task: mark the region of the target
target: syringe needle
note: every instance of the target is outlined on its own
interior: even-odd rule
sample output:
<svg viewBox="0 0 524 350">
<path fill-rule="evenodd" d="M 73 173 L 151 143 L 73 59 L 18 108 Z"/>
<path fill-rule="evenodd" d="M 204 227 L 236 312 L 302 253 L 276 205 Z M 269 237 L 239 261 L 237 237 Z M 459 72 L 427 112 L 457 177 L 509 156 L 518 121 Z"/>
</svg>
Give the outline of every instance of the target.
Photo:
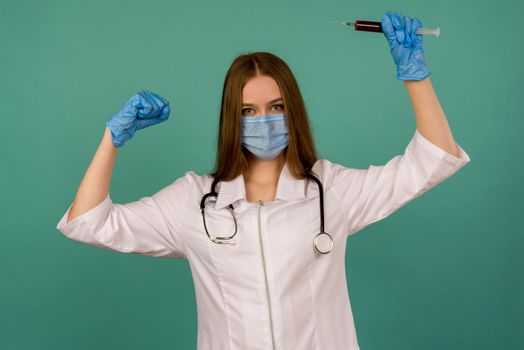
<svg viewBox="0 0 524 350">
<path fill-rule="evenodd" d="M 350 22 L 346 22 L 334 21 L 330 21 L 326 20 L 325 22 L 330 23 L 341 24 L 350 26 L 354 23 Z"/>
</svg>

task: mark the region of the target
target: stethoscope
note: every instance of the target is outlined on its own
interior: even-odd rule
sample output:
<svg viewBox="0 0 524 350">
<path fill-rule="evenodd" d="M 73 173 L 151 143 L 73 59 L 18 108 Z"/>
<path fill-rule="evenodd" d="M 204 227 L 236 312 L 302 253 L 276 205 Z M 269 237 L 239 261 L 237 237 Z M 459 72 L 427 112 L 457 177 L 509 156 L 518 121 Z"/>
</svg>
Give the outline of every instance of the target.
<svg viewBox="0 0 524 350">
<path fill-rule="evenodd" d="M 313 244 L 315 249 L 318 253 L 325 254 L 329 253 L 332 249 L 333 245 L 333 239 L 328 233 L 324 232 L 324 215 L 323 188 L 321 182 L 312 173 L 308 173 L 308 177 L 314 180 L 318 185 L 320 197 L 320 232 L 314 237 Z M 228 207 L 231 211 L 235 226 L 235 231 L 230 237 L 211 236 L 208 231 L 205 218 L 205 202 L 208 197 L 216 197 L 219 195 L 215 190 L 216 185 L 219 181 L 219 178 L 214 178 L 211 188 L 211 191 L 203 196 L 200 205 L 205 231 L 210 240 L 218 244 L 236 244 L 233 238 L 237 233 L 237 224 L 234 213 L 234 207 L 230 203 Z"/>
</svg>

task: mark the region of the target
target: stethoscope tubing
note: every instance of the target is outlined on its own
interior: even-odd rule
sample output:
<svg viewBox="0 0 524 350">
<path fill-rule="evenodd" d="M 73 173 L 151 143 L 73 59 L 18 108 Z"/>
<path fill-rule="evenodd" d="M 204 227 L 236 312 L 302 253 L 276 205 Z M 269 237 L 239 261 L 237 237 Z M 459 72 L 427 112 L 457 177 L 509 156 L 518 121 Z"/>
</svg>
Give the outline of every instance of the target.
<svg viewBox="0 0 524 350">
<path fill-rule="evenodd" d="M 324 232 L 324 204 L 323 187 L 320 180 L 310 172 L 308 174 L 308 178 L 312 179 L 318 185 L 319 193 L 320 217 L 320 232 L 314 237 L 313 244 L 316 251 L 322 254 L 326 254 L 330 252 L 333 246 L 333 239 L 328 233 Z M 209 196 L 217 197 L 218 195 L 215 189 L 217 184 L 220 180 L 217 176 L 212 182 L 211 191 L 202 197 L 200 205 L 205 231 L 210 240 L 216 243 L 228 243 L 237 233 L 237 223 L 234 214 L 234 208 L 231 203 L 227 206 L 231 210 L 235 225 L 235 231 L 233 235 L 229 237 L 219 237 L 211 236 L 208 231 L 205 219 L 205 202 Z M 328 242 L 329 247 L 325 247 L 326 242 Z M 320 245 L 323 249 L 319 248 Z"/>
</svg>

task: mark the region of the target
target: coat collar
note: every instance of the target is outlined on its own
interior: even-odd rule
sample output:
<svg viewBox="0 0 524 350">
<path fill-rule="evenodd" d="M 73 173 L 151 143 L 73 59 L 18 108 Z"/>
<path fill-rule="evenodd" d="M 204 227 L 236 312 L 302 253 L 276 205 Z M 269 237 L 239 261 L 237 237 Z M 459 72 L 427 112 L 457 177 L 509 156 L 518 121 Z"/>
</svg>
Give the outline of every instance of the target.
<svg viewBox="0 0 524 350">
<path fill-rule="evenodd" d="M 311 193 L 319 193 L 316 184 L 308 186 L 308 183 L 314 182 L 307 179 L 296 179 L 289 170 L 287 159 L 281 171 L 281 172 L 277 186 L 275 200 L 292 201 L 298 200 L 306 198 L 309 186 Z M 215 209 L 220 209 L 229 205 L 240 199 L 247 201 L 245 189 L 245 181 L 242 173 L 232 180 L 228 181 L 222 181 L 217 184 L 218 190 L 217 200 L 215 204 Z"/>
</svg>

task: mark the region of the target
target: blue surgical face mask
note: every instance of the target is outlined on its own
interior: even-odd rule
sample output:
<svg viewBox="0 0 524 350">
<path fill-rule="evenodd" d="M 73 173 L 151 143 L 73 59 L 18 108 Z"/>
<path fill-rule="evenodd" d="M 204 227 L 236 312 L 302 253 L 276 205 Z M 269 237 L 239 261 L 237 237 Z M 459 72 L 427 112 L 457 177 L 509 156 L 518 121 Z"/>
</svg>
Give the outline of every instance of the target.
<svg viewBox="0 0 524 350">
<path fill-rule="evenodd" d="M 249 151 L 258 157 L 265 160 L 271 160 L 277 157 L 288 144 L 288 132 L 285 114 L 275 114 L 264 116 L 242 116 L 242 143 Z"/>
</svg>

